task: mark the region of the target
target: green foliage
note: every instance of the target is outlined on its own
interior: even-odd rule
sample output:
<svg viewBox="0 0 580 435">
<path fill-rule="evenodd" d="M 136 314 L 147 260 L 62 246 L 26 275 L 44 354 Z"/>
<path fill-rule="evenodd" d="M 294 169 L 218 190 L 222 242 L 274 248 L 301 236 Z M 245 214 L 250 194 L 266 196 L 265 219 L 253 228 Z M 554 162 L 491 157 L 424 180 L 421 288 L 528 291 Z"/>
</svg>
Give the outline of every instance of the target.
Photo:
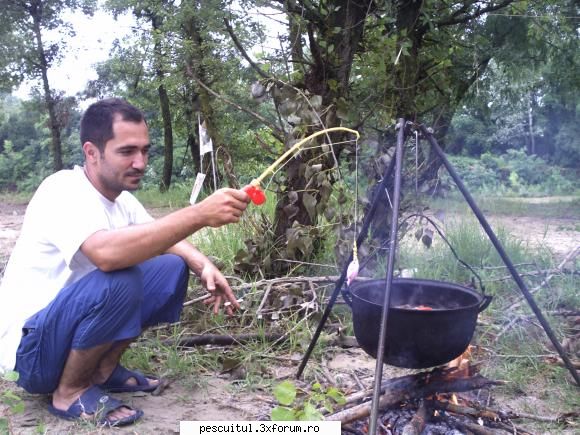
<svg viewBox="0 0 580 435">
<path fill-rule="evenodd" d="M 450 156 L 449 159 L 457 171 L 460 177 L 469 189 L 474 192 L 492 193 L 496 194 L 503 193 L 510 193 L 516 195 L 553 195 L 574 194 L 580 187 L 579 179 L 573 171 L 549 165 L 545 160 L 533 155 L 527 155 L 524 151 L 512 149 L 501 155 L 494 155 L 490 153 L 485 153 L 478 159 L 466 157 Z M 456 187 L 454 183 L 443 168 L 441 174 L 443 185 Z"/>
<path fill-rule="evenodd" d="M 330 413 L 333 409 L 333 405 L 337 404 L 341 405 L 345 403 L 344 395 L 340 391 L 334 387 L 326 389 L 320 384 L 316 383 L 312 385 L 311 389 L 304 398 L 298 398 L 298 392 L 296 386 L 290 381 L 285 381 L 275 386 L 273 392 L 274 396 L 280 405 L 272 409 L 271 414 L 271 419 L 275 421 L 315 421 L 324 419 L 323 415 L 316 408 L 322 406 Z"/>
<path fill-rule="evenodd" d="M 25 409 L 25 405 L 23 399 L 9 389 L 5 389 L 0 394 L 0 402 L 8 407 L 9 411 L 14 414 L 19 413 L 23 413 Z M 9 382 L 16 382 L 19 377 L 19 373 L 12 371 L 7 371 L 2 376 L 2 380 Z M 0 434 L 9 433 L 9 421 L 7 417 L 2 416 L 0 419 Z"/>
<path fill-rule="evenodd" d="M 37 100 L 21 101 L 11 97 L 0 98 L 0 163 L 0 190 L 18 191 L 29 192 L 34 191 L 43 179 L 52 173 L 52 168 L 49 155 L 50 134 L 46 126 L 47 118 L 42 107 L 41 102 Z M 80 115 L 72 108 L 68 114 L 70 123 L 75 125 L 63 129 L 61 135 L 63 150 L 66 154 L 64 158 L 65 167 L 71 167 L 75 164 L 82 164 L 81 150 L 76 127 Z"/>
</svg>

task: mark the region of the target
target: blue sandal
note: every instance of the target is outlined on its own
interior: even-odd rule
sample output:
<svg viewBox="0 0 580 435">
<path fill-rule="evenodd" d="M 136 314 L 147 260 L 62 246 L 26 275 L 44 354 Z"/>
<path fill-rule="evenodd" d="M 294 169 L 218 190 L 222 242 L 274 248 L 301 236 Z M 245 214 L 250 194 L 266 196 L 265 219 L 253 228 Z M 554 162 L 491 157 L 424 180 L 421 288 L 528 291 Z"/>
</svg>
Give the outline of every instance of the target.
<svg viewBox="0 0 580 435">
<path fill-rule="evenodd" d="M 81 416 L 84 413 L 94 416 L 94 422 L 98 425 L 115 427 L 128 425 L 133 423 L 143 416 L 143 410 L 136 410 L 135 414 L 120 419 L 110 420 L 108 416 L 112 412 L 120 408 L 125 407 L 131 410 L 133 409 L 120 401 L 109 396 L 98 386 L 92 386 L 86 391 L 65 411 L 57 409 L 53 406 L 49 405 L 48 409 L 50 413 L 58 417 L 68 420 L 73 420 L 86 421 L 87 419 Z"/>
<path fill-rule="evenodd" d="M 149 392 L 153 391 L 157 388 L 158 384 L 151 385 L 148 379 L 157 380 L 160 378 L 153 376 L 146 376 L 138 371 L 132 371 L 127 369 L 119 364 L 118 364 L 107 381 L 99 386 L 101 388 L 106 391 L 114 393 L 133 392 Z M 135 385 L 128 385 L 127 382 L 130 378 L 134 378 L 138 384 Z"/>
</svg>

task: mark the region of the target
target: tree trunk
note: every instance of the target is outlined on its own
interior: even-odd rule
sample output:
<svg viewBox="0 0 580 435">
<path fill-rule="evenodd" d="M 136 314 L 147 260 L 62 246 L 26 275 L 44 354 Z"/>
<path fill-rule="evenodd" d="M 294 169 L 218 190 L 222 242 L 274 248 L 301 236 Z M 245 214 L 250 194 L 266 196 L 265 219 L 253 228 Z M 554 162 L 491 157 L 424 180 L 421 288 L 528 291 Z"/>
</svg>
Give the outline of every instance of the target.
<svg viewBox="0 0 580 435">
<path fill-rule="evenodd" d="M 423 4 L 422 0 L 405 0 L 397 2 L 396 15 L 396 25 L 400 35 L 405 35 L 400 37 L 397 43 L 397 59 L 395 67 L 395 87 L 400 94 L 396 97 L 395 119 L 403 118 L 412 121 L 416 120 L 416 104 L 417 88 L 419 81 L 420 69 L 419 54 L 422 43 L 422 33 L 418 31 L 419 18 Z M 410 43 L 407 54 L 403 53 L 405 44 Z"/>
<path fill-rule="evenodd" d="M 205 54 L 203 48 L 203 39 L 195 16 L 191 15 L 186 19 L 184 19 L 183 28 L 186 38 L 190 40 L 192 44 L 188 59 L 188 65 L 191 72 L 195 77 L 204 83 L 208 83 L 207 76 L 203 64 Z M 215 124 L 215 117 L 209 92 L 204 87 L 196 87 L 195 91 L 198 96 L 201 114 L 209 136 L 212 140 L 214 146 L 221 143 L 221 138 Z M 211 161 L 199 155 L 194 157 L 201 167 L 209 168 L 211 176 L 207 177 L 205 183 L 213 189 Z M 220 174 L 216 166 L 216 183 L 219 185 Z M 202 164 L 205 160 L 206 165 Z"/>
<path fill-rule="evenodd" d="M 53 96 L 49 85 L 48 76 L 48 63 L 44 49 L 41 31 L 42 7 L 42 3 L 34 3 L 28 8 L 33 20 L 33 26 L 40 64 L 39 67 L 42 79 L 44 94 L 44 98 L 49 117 L 49 126 L 51 133 L 51 143 L 52 165 L 55 172 L 61 170 L 63 167 L 61 138 L 61 127 L 56 114 L 56 102 Z"/>
<path fill-rule="evenodd" d="M 374 9 L 374 3 L 369 1 L 353 2 L 345 0 L 337 0 L 326 5 L 328 15 L 323 22 L 310 21 L 307 31 L 312 61 L 302 80 L 294 85 L 305 90 L 308 95 L 317 95 L 322 97 L 322 104 L 320 109 L 316 111 L 320 117 L 315 129 L 338 127 L 342 123 L 335 112 L 338 99 L 348 99 L 350 74 L 354 57 L 363 34 L 366 15 Z M 274 240 L 279 241 L 278 251 L 284 257 L 285 245 L 293 245 L 292 238 L 307 240 L 311 239 L 313 243 L 301 243 L 302 250 L 293 253 L 286 251 L 288 256 L 297 260 L 308 260 L 311 255 L 316 254 L 320 240 L 310 232 L 315 230 L 320 214 L 324 212 L 331 189 L 336 180 L 335 165 L 346 143 L 333 146 L 333 153 L 321 153 L 319 148 L 309 151 L 302 151 L 299 156 L 290 160 L 286 166 L 285 192 L 278 199 L 275 215 Z M 291 27 L 291 36 L 298 41 L 299 36 L 297 27 L 293 29 L 292 25 L 303 21 L 301 9 L 294 9 L 296 2 L 290 0 L 285 3 L 288 15 L 298 17 L 289 20 Z M 282 273 L 289 267 L 289 263 L 275 261 L 273 273 Z M 331 134 L 332 143 L 339 143 L 348 139 L 344 134 Z M 293 61 L 301 60 L 301 52 L 296 47 L 291 52 Z M 314 165 L 321 165 L 321 169 L 306 179 L 305 174 L 309 173 Z M 303 97 L 297 92 L 296 99 L 303 102 Z M 320 136 L 320 141 L 327 142 L 326 136 Z M 308 128 L 308 133 L 314 132 Z"/>
<path fill-rule="evenodd" d="M 304 59 L 302 43 L 302 34 L 304 30 L 301 26 L 300 22 L 291 14 L 287 14 L 289 33 L 290 54 L 292 69 L 291 76 L 294 82 L 300 80 L 304 75 Z M 291 10 L 296 7 L 296 0 L 287 0 L 286 10 Z"/>
<path fill-rule="evenodd" d="M 528 97 L 528 125 L 530 141 L 530 152 L 528 152 L 532 155 L 536 154 L 535 140 L 534 136 L 533 125 L 533 95 L 530 91 L 530 93 Z"/>
<path fill-rule="evenodd" d="M 164 83 L 163 52 L 159 36 L 161 29 L 162 19 L 153 13 L 149 14 L 153 28 L 154 48 L 154 58 L 155 72 L 158 83 L 158 92 L 163 123 L 164 141 L 164 161 L 162 178 L 160 186 L 160 190 L 163 192 L 169 189 L 171 182 L 173 167 L 173 138 L 171 114 L 169 103 L 169 98 Z"/>
<path fill-rule="evenodd" d="M 195 114 L 199 109 L 199 100 L 198 96 L 187 81 L 190 77 L 183 77 L 187 84 L 186 85 L 186 92 L 183 105 L 186 121 L 186 127 L 187 137 L 186 141 L 187 147 L 191 155 L 195 173 L 200 172 L 199 159 L 200 148 L 195 134 L 197 123 L 197 118 Z"/>
<path fill-rule="evenodd" d="M 173 146 L 172 123 L 167 92 L 163 84 L 158 86 L 158 92 L 160 101 L 161 111 L 163 121 L 164 141 L 164 160 L 162 182 L 160 188 L 163 192 L 169 189 L 171 182 L 173 167 Z"/>
</svg>

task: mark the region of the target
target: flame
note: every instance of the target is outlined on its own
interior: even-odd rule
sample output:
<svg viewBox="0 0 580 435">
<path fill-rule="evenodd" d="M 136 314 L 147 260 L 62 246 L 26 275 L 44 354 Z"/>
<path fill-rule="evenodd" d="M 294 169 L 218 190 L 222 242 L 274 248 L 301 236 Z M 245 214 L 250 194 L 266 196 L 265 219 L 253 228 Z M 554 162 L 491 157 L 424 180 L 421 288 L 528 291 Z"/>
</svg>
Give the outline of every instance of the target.
<svg viewBox="0 0 580 435">
<path fill-rule="evenodd" d="M 457 397 L 455 393 L 452 393 L 450 401 L 455 405 L 459 405 L 459 403 Z"/>
<path fill-rule="evenodd" d="M 457 376 L 462 377 L 466 377 L 470 375 L 470 360 L 474 346 L 469 345 L 465 351 L 459 356 L 453 360 L 447 363 L 446 367 L 451 368 L 457 368 L 458 370 Z"/>
</svg>

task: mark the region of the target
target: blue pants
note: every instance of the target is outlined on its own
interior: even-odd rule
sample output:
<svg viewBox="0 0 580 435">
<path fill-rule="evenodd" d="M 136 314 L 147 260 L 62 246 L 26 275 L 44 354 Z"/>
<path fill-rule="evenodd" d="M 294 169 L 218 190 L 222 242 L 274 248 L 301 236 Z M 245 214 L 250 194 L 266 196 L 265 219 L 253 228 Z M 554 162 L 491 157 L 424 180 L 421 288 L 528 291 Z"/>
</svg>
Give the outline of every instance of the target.
<svg viewBox="0 0 580 435">
<path fill-rule="evenodd" d="M 154 258 L 136 266 L 108 273 L 96 269 L 77 282 L 62 289 L 51 303 L 27 320 L 23 328 L 23 336 L 18 350 L 15 370 L 19 373 L 18 384 L 30 393 L 49 394 L 57 389 L 69 352 L 74 349 L 88 349 L 99 345 L 138 337 L 144 328 L 164 322 L 174 322 L 179 319 L 187 287 L 189 272 L 187 265 L 181 257 L 169 254 Z"/>
</svg>

